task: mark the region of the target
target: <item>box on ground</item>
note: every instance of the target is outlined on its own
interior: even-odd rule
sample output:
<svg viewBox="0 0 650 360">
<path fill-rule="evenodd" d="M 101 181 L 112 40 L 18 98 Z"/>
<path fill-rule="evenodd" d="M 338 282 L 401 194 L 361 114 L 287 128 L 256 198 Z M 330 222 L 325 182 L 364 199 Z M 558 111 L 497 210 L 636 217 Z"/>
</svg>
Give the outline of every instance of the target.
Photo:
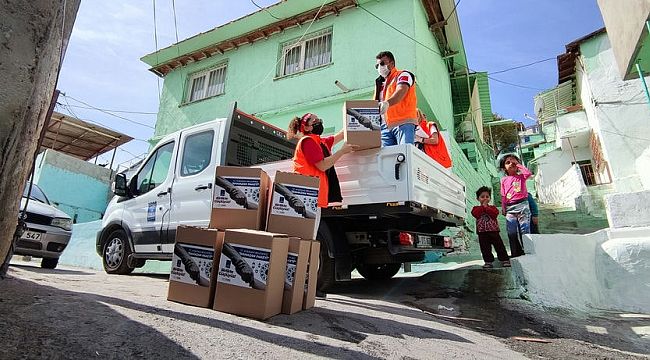
<svg viewBox="0 0 650 360">
<path fill-rule="evenodd" d="M 284 287 L 284 293 L 282 305 L 282 314 L 293 314 L 303 309 L 303 299 L 305 294 L 304 285 L 306 283 L 307 271 L 311 246 L 310 241 L 293 237 L 289 239 L 289 245 L 287 259 L 286 275 Z"/>
<path fill-rule="evenodd" d="M 381 146 L 381 117 L 379 110 L 378 102 L 373 100 L 352 100 L 344 102 L 343 109 L 343 119 L 344 139 L 349 144 L 359 146 L 358 150 L 377 148 Z"/>
<path fill-rule="evenodd" d="M 282 172 L 278 171 L 275 176 L 270 197 L 269 215 L 267 221 L 267 231 L 272 232 L 285 234 L 305 239 L 311 239 L 315 238 L 320 215 L 320 210 L 318 206 L 319 179 L 315 177 L 300 175 L 301 174 Z"/>
<path fill-rule="evenodd" d="M 267 197 L 270 180 L 268 176 L 262 169 L 226 166 L 217 166 L 212 197 L 212 209 L 209 227 L 221 229 L 234 228 L 244 228 L 258 230 L 263 230 L 265 226 Z"/>
<path fill-rule="evenodd" d="M 172 265 L 169 282 L 168 300 L 174 301 L 186 304 L 210 308 L 213 302 L 216 273 L 214 265 L 220 256 L 224 238 L 224 232 L 213 229 L 207 229 L 183 226 L 178 226 L 176 233 L 176 241 L 172 261 Z"/>
<path fill-rule="evenodd" d="M 308 266 L 307 273 L 307 277 L 304 288 L 303 309 L 308 309 L 313 307 L 315 303 L 315 298 L 317 286 L 318 270 L 319 266 L 320 254 L 320 241 L 310 241 L 310 253 Z"/>
<path fill-rule="evenodd" d="M 281 312 L 283 296 L 289 240 L 286 235 L 245 229 L 225 230 L 224 243 L 221 257 L 218 263 L 218 270 L 213 309 L 233 314 L 264 320 Z"/>
</svg>

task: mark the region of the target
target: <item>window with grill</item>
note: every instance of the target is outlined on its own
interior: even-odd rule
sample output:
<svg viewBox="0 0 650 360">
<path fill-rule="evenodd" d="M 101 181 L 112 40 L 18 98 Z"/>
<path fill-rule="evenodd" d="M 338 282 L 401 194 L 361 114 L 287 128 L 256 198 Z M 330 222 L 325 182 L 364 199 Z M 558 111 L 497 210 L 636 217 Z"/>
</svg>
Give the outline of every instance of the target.
<svg viewBox="0 0 650 360">
<path fill-rule="evenodd" d="M 294 41 L 284 44 L 282 47 L 280 66 L 277 75 L 282 76 L 290 75 L 296 73 L 321 66 L 331 63 L 332 33 L 331 28 L 308 35 L 298 42 Z"/>
<path fill-rule="evenodd" d="M 187 102 L 191 102 L 211 97 L 225 93 L 225 81 L 227 65 L 223 64 L 217 68 L 195 74 L 191 76 L 189 83 L 190 87 Z"/>
</svg>

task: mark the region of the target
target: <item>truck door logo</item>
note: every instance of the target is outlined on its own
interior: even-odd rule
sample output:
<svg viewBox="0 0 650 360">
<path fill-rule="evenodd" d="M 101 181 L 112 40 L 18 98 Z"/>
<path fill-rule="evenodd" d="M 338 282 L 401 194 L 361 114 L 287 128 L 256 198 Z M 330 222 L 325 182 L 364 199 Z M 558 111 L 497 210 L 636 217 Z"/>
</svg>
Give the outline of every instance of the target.
<svg viewBox="0 0 650 360">
<path fill-rule="evenodd" d="M 147 222 L 154 222 L 156 218 L 156 210 L 157 202 L 150 202 L 149 204 L 148 202 L 147 218 Z"/>
</svg>

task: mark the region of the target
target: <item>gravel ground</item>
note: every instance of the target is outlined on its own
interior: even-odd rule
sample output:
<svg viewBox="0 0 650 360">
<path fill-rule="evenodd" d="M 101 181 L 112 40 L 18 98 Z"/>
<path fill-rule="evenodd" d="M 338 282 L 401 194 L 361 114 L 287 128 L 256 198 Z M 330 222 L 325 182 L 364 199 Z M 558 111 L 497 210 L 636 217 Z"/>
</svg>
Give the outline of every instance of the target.
<svg viewBox="0 0 650 360">
<path fill-rule="evenodd" d="M 551 314 L 515 302 L 501 305 L 498 299 L 489 299 L 437 287 L 423 277 L 404 277 L 380 284 L 357 281 L 345 284 L 325 300 L 318 300 L 314 309 L 289 316 L 279 315 L 263 322 L 166 301 L 167 275 L 112 276 L 90 270 L 67 268 L 48 270 L 22 264 L 10 267 L 8 280 L 0 281 L 0 327 L 3 331 L 0 337 L 0 359 L 82 358 L 86 359 L 147 358 L 175 359 L 196 358 L 250 358 L 423 359 L 451 358 L 484 359 L 559 358 L 598 359 L 636 359 L 649 350 L 647 340 L 619 329 L 629 327 L 629 323 L 605 321 L 612 336 L 589 337 L 576 330 L 592 320 L 568 321 L 566 316 Z M 549 344 L 523 342 L 510 339 L 514 335 L 532 336 L 551 339 Z"/>
</svg>

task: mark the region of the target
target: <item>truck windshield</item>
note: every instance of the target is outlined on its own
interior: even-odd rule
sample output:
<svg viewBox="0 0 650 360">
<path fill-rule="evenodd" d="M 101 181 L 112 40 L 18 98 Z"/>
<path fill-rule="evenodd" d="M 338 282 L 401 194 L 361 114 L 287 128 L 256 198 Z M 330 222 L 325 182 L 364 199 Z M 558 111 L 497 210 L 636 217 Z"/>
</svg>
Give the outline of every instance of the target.
<svg viewBox="0 0 650 360">
<path fill-rule="evenodd" d="M 49 200 L 48 199 L 41 189 L 35 184 L 33 184 L 32 187 L 30 199 L 38 201 L 46 204 L 50 204 Z M 23 197 L 27 197 L 28 195 L 29 187 L 29 183 L 27 183 L 24 189 L 23 196 Z"/>
</svg>

